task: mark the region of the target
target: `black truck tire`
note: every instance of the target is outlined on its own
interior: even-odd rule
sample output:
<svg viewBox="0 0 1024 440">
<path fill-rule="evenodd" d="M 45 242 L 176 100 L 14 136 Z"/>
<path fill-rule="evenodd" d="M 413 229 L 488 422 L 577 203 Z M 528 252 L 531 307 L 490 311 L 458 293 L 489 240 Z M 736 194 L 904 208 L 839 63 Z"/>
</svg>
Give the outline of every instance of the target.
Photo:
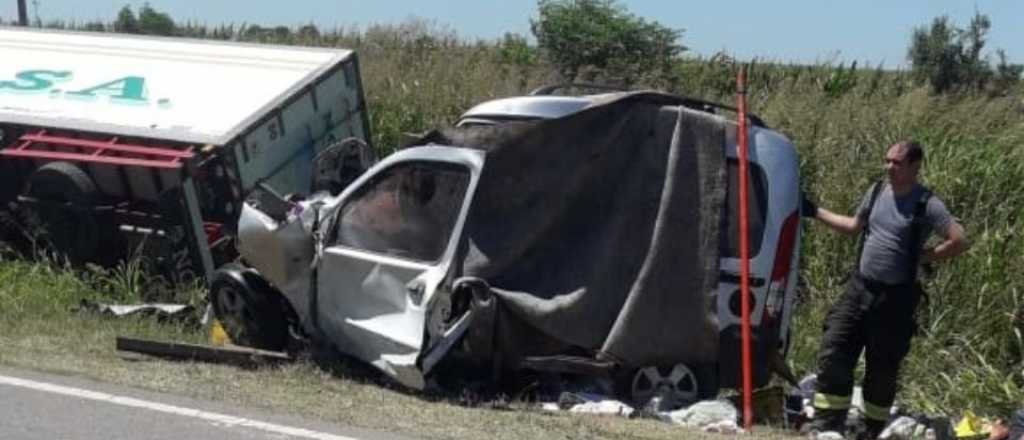
<svg viewBox="0 0 1024 440">
<path fill-rule="evenodd" d="M 29 177 L 25 194 L 41 202 L 29 208 L 34 211 L 47 238 L 56 253 L 65 257 L 74 265 L 95 260 L 101 244 L 104 240 L 101 233 L 102 229 L 92 212 L 92 208 L 99 195 L 97 187 L 90 176 L 76 165 L 68 162 L 50 162 L 37 169 Z"/>
</svg>

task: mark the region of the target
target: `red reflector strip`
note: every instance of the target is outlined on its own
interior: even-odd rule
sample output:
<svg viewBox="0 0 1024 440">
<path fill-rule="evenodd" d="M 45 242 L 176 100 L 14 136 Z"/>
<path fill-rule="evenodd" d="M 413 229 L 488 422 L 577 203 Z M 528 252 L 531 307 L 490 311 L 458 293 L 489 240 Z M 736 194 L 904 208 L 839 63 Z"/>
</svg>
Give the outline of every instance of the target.
<svg viewBox="0 0 1024 440">
<path fill-rule="evenodd" d="M 114 144 L 114 143 L 36 134 L 28 134 L 21 136 L 20 141 L 47 143 L 57 145 L 100 149 L 106 151 L 110 151 L 166 158 L 188 159 L 194 156 L 193 152 L 174 149 L 125 144 Z"/>
<path fill-rule="evenodd" d="M 141 159 L 119 157 L 101 156 L 90 154 L 69 153 L 63 152 L 13 149 L 0 150 L 0 155 L 11 157 L 31 158 L 61 160 L 116 165 L 134 166 L 165 169 L 181 169 L 182 163 L 176 161 Z"/>
<path fill-rule="evenodd" d="M 772 282 L 785 279 L 789 271 L 793 253 L 799 220 L 799 212 L 795 211 L 785 219 L 780 233 L 771 275 Z"/>
</svg>

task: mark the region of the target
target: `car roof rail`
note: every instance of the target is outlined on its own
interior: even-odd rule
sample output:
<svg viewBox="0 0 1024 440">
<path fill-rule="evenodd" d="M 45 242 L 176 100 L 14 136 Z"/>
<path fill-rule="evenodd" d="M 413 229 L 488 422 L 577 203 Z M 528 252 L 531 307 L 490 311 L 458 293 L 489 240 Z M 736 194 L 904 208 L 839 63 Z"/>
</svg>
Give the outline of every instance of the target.
<svg viewBox="0 0 1024 440">
<path fill-rule="evenodd" d="M 682 105 L 689 108 L 710 113 L 717 114 L 716 110 L 723 110 L 732 112 L 738 115 L 738 111 L 735 107 L 689 97 L 677 95 L 682 101 Z M 753 125 L 767 128 L 767 126 L 761 118 L 747 111 L 746 115 Z"/>
<path fill-rule="evenodd" d="M 540 87 L 530 92 L 529 96 L 549 96 L 562 89 L 576 88 L 606 91 L 613 92 L 625 92 L 633 90 L 627 87 L 593 83 L 561 83 Z M 710 113 L 717 114 L 717 110 L 723 110 L 735 113 L 738 113 L 737 108 L 696 98 L 689 97 L 681 95 L 674 95 L 682 101 L 681 104 L 686 107 L 691 109 Z M 747 116 L 754 125 L 760 127 L 767 127 L 763 120 L 758 116 L 748 112 Z"/>
<path fill-rule="evenodd" d="M 594 83 L 561 83 L 559 84 L 548 85 L 537 88 L 529 93 L 530 96 L 542 96 L 553 95 L 555 91 L 562 89 L 576 88 L 606 91 L 613 92 L 620 92 L 629 91 L 630 89 L 625 87 Z"/>
</svg>

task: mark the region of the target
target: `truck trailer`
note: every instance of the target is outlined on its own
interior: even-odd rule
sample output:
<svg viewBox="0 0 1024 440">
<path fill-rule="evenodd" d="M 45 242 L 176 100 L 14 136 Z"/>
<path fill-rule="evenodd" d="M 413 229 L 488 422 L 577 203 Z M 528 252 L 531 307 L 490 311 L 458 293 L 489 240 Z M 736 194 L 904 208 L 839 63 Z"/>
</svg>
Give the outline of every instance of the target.
<svg viewBox="0 0 1024 440">
<path fill-rule="evenodd" d="M 73 264 L 113 264 L 140 250 L 153 263 L 156 271 L 175 283 L 207 279 L 219 265 L 236 255 L 233 238 L 242 203 L 258 187 L 284 195 L 310 193 L 318 183 L 341 189 L 373 161 L 367 113 L 357 57 L 352 50 L 246 44 L 231 42 L 0 27 L 0 106 L 0 198 L 4 211 L 5 238 L 37 248 L 41 242 Z M 347 166 L 332 165 L 319 175 L 312 163 L 326 154 Z"/>
</svg>

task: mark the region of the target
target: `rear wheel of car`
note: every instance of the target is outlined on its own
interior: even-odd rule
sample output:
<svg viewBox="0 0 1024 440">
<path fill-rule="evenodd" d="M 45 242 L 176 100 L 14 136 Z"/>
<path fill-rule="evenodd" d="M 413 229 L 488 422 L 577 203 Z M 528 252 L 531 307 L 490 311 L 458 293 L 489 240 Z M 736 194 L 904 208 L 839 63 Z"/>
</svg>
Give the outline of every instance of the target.
<svg viewBox="0 0 1024 440">
<path fill-rule="evenodd" d="M 282 305 L 277 293 L 250 283 L 244 277 L 240 266 L 231 265 L 216 271 L 210 286 L 210 299 L 215 315 L 233 343 L 249 347 L 277 351 L 285 349 L 288 339 L 288 325 Z"/>
<path fill-rule="evenodd" d="M 680 364 L 651 366 L 627 370 L 616 379 L 616 386 L 619 396 L 637 405 L 645 405 L 657 396 L 662 400 L 658 406 L 676 408 L 701 400 L 716 397 L 718 390 L 717 372 L 713 366 L 701 365 Z"/>
</svg>

